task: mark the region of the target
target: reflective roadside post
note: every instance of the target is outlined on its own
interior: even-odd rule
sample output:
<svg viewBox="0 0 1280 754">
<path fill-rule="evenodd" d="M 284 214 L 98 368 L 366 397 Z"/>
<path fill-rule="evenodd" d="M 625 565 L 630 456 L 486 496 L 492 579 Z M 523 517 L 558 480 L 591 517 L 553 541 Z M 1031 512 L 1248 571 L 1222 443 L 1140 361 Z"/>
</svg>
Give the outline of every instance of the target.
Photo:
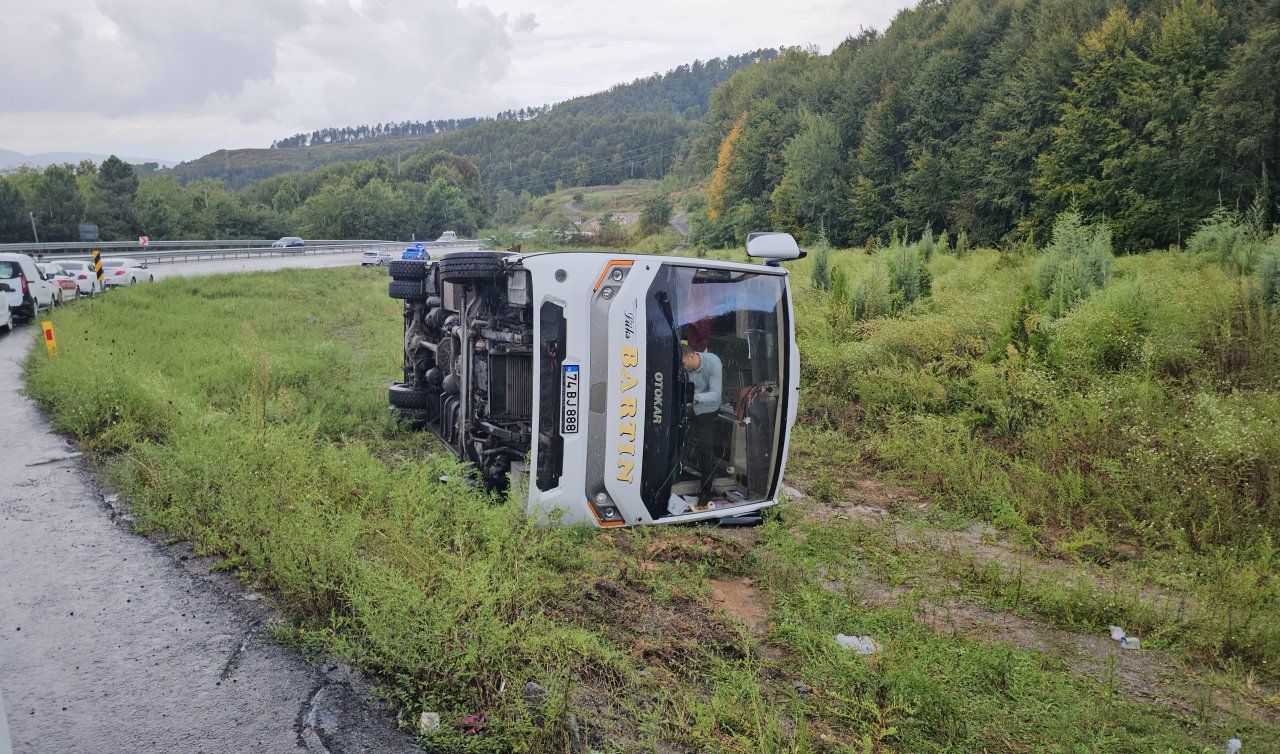
<svg viewBox="0 0 1280 754">
<path fill-rule="evenodd" d="M 51 358 L 56 360 L 57 356 L 57 346 L 51 321 L 45 320 L 41 322 L 44 335 L 45 344 Z"/>
<path fill-rule="evenodd" d="M 93 265 L 98 282 L 100 287 L 99 291 L 105 291 L 105 287 L 103 283 L 103 272 L 99 249 L 94 248 L 92 252 Z"/>
</svg>

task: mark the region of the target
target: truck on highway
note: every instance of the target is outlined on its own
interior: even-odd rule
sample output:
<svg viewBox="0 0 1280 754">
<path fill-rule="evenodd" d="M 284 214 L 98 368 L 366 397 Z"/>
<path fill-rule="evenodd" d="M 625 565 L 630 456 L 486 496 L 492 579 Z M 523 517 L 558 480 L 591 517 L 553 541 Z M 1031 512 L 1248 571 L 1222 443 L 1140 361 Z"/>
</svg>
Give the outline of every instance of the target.
<svg viewBox="0 0 1280 754">
<path fill-rule="evenodd" d="M 789 276 L 779 263 L 805 255 L 788 233 L 753 233 L 746 252 L 766 264 L 603 252 L 528 253 L 459 250 L 426 260 L 391 261 L 389 295 L 404 302 L 403 378 L 388 389 L 391 409 L 416 427 L 429 429 L 492 490 L 514 485 L 531 515 L 604 527 L 674 523 L 743 516 L 777 503 L 791 430 L 797 413 L 799 368 Z"/>
</svg>

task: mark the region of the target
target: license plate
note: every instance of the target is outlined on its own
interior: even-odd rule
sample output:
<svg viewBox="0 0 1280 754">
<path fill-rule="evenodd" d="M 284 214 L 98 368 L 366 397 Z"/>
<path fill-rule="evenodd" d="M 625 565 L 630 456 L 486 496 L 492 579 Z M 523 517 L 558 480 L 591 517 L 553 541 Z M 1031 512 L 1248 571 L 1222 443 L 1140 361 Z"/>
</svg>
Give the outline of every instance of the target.
<svg viewBox="0 0 1280 754">
<path fill-rule="evenodd" d="M 562 387 L 562 419 L 561 434 L 573 434 L 579 432 L 579 387 L 580 367 L 576 365 L 564 365 L 562 368 L 563 372 Z"/>
</svg>

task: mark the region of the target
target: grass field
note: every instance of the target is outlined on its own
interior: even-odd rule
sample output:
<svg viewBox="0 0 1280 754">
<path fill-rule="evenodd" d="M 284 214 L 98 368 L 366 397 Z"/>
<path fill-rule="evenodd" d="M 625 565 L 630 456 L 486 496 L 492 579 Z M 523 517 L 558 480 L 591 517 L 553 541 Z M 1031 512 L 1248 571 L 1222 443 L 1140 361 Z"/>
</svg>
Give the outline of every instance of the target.
<svg viewBox="0 0 1280 754">
<path fill-rule="evenodd" d="M 788 482 L 802 490 L 757 529 L 667 528 L 610 532 L 531 526 L 513 502 L 488 500 L 462 483 L 437 481 L 459 473 L 427 437 L 395 425 L 385 407 L 385 389 L 399 370 L 401 322 L 378 270 L 299 271 L 168 281 L 56 312 L 60 358 L 32 353 L 27 388 L 134 504 L 140 527 L 188 540 L 278 599 L 293 619 L 275 630 L 282 641 L 349 660 L 378 680 L 408 725 L 424 710 L 439 712 L 446 725 L 422 742 L 447 751 L 566 751 L 579 735 L 598 752 L 1208 752 L 1237 735 L 1248 752 L 1280 752 L 1280 702 L 1273 669 L 1280 656 L 1275 469 L 1280 468 L 1274 330 L 1251 309 L 1243 278 L 1174 253 L 1120 259 L 1108 285 L 1069 314 L 1028 332 L 1019 297 L 1039 258 L 983 251 L 928 260 L 933 294 L 880 316 L 858 319 L 848 298 L 811 287 L 807 261 L 795 267 L 805 394 Z M 828 257 L 850 289 L 882 272 L 859 249 Z M 837 645 L 836 633 L 873 636 L 883 651 L 863 657 Z M 1105 635 L 1111 622 L 1142 638 L 1144 650 L 1121 653 Z M 546 693 L 522 693 L 531 680 Z"/>
</svg>

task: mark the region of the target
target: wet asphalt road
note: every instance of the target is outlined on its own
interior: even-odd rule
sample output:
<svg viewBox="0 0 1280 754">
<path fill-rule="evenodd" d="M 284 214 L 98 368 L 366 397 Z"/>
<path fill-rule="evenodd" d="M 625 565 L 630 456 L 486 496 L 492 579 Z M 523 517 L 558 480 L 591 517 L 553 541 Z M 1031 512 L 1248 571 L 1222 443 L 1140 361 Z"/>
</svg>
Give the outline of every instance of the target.
<svg viewBox="0 0 1280 754">
<path fill-rule="evenodd" d="M 178 263 L 153 264 L 148 269 L 155 274 L 157 280 L 178 276 L 193 276 L 219 273 L 270 270 L 289 268 L 323 268 L 358 265 L 362 254 L 355 253 L 301 255 L 286 257 L 258 257 Z"/>
<path fill-rule="evenodd" d="M 44 416 L 21 392 L 21 365 L 39 330 L 22 324 L 0 339 L 0 689 L 14 753 L 71 752 L 205 753 L 266 752 L 353 753 L 418 751 L 382 709 L 367 701 L 363 685 L 338 665 L 312 666 L 297 653 L 275 644 L 263 631 L 273 616 L 266 599 L 246 592 L 230 575 L 209 573 L 211 563 L 189 558 L 183 545 L 166 546 L 128 532 L 128 509 L 91 477 L 65 439 L 51 433 Z M 335 257 L 316 257 L 323 263 L 336 262 Z"/>
</svg>

